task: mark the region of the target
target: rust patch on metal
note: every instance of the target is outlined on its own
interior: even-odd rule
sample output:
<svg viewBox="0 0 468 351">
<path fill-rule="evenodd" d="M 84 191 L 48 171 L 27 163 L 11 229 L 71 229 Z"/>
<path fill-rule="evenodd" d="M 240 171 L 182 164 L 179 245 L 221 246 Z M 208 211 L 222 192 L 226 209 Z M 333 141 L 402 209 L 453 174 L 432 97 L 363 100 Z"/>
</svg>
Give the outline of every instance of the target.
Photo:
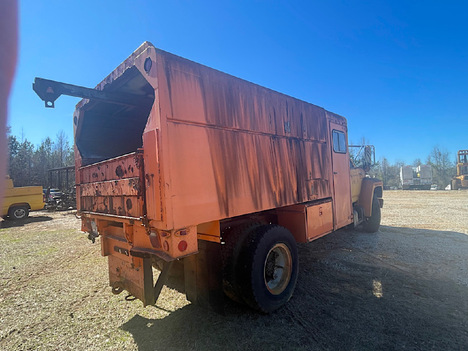
<svg viewBox="0 0 468 351">
<path fill-rule="evenodd" d="M 79 168 L 78 172 L 80 175 L 81 183 L 89 183 L 99 181 L 115 180 L 127 178 L 139 177 L 139 169 L 137 164 L 139 157 L 138 152 L 133 153 L 114 158 L 84 167 Z"/>
<path fill-rule="evenodd" d="M 139 169 L 136 164 L 141 157 L 134 153 L 105 161 L 92 165 L 80 168 L 79 170 L 82 181 L 79 189 L 80 209 L 84 211 L 88 211 L 119 216 L 124 216 L 140 218 L 143 214 L 143 206 L 138 203 L 142 201 Z"/>
<path fill-rule="evenodd" d="M 131 210 L 133 206 L 132 203 L 133 202 L 129 199 L 127 199 L 126 202 L 126 206 L 128 210 Z"/>
<path fill-rule="evenodd" d="M 331 113 L 318 106 L 299 100 L 159 50 L 157 50 L 160 113 L 168 123 L 164 134 L 166 139 L 163 158 L 171 160 L 163 166 L 170 168 L 166 182 L 171 190 L 170 199 L 174 220 L 180 226 L 202 219 L 207 221 L 241 215 L 331 197 L 332 174 L 330 145 L 328 133 L 329 119 L 336 120 L 346 126 L 346 120 L 342 117 Z M 211 217 L 202 213 L 201 207 L 205 207 L 207 212 L 212 213 Z M 147 182 L 151 184 L 151 178 L 147 176 Z M 145 153 L 148 144 L 144 143 Z"/>
<path fill-rule="evenodd" d="M 124 176 L 124 172 L 121 166 L 119 165 L 116 169 L 115 173 L 117 177 L 122 178 Z"/>
</svg>

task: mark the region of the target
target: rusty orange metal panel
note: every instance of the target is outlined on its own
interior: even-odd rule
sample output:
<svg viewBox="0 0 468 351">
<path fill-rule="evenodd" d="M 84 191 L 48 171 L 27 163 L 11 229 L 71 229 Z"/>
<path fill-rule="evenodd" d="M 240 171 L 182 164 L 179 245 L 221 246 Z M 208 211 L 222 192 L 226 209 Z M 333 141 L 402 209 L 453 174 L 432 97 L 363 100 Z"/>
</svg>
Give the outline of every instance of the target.
<svg viewBox="0 0 468 351">
<path fill-rule="evenodd" d="M 311 241 L 333 231 L 333 210 L 331 201 L 309 206 L 308 205 L 306 210 L 307 216 L 307 240 Z"/>
<path fill-rule="evenodd" d="M 227 130 L 180 123 L 169 123 L 166 129 L 170 138 L 177 141 L 170 145 L 166 154 L 170 168 L 169 189 L 175 227 L 236 216 L 318 199 L 330 196 L 330 182 L 328 177 L 330 172 L 329 152 L 325 143 L 284 138 L 275 138 L 269 135 L 250 133 L 242 131 Z"/>
<path fill-rule="evenodd" d="M 125 155 L 80 168 L 80 185 L 139 177 L 142 184 L 139 196 L 117 191 L 122 196 L 111 196 L 112 186 L 98 185 L 102 198 L 91 187 L 82 189 L 81 207 L 105 213 L 113 213 L 132 216 L 147 216 L 148 223 L 158 229 L 172 230 L 251 213 L 329 198 L 333 196 L 332 156 L 330 152 L 329 120 L 346 127 L 346 120 L 319 107 L 176 56 L 155 48 L 149 43 L 145 43 L 98 85 L 98 89 L 130 91 L 134 94 L 153 96 L 152 105 L 131 108 L 113 107 L 84 100 L 77 105 L 76 134 L 78 147 L 89 141 L 91 135 L 86 135 L 85 121 L 106 113 L 112 113 L 128 127 L 133 122 L 146 125 L 143 132 L 131 138 L 133 146 L 142 142 L 144 173 L 132 154 Z M 136 200 L 138 211 L 132 212 L 125 207 L 128 197 L 132 208 Z M 113 129 L 105 125 L 108 140 Z M 106 156 L 103 148 L 96 158 Z M 88 163 L 95 156 L 88 152 Z M 117 119 L 106 117 L 109 122 Z M 94 148 L 100 145 L 93 141 Z M 81 162 L 77 155 L 77 166 Z"/>
<path fill-rule="evenodd" d="M 108 112 L 112 117 L 105 117 L 107 122 L 120 120 L 115 127 L 94 122 L 97 127 L 106 128 L 106 140 L 120 149 L 110 133 L 115 129 L 121 132 L 123 126 L 131 127 L 133 121 L 140 126 L 147 122 L 143 132 L 130 138 L 132 146 L 142 142 L 144 153 L 144 175 L 131 154 L 111 159 L 80 168 L 78 179 L 81 184 L 140 177 L 146 185 L 146 192 L 138 198 L 140 215 L 147 215 L 150 224 L 161 229 L 179 228 L 265 210 L 332 197 L 333 176 L 328 129 L 330 120 L 346 127 L 346 120 L 319 107 L 179 57 L 155 48 L 149 43 L 145 43 L 98 85 L 97 90 L 129 91 L 140 96 L 152 96 L 152 105 L 140 107 L 116 107 L 84 100 L 78 104 L 75 119 L 77 145 L 85 149 L 86 142 L 92 142 L 94 149 L 100 147 L 96 160 L 107 155 L 104 141 L 99 145 L 86 130 L 86 120 L 97 120 Z M 94 204 L 84 197 L 80 202 L 104 212 L 109 200 L 99 200 Z M 89 148 L 86 163 L 94 159 Z M 81 165 L 81 159 L 77 151 L 77 165 Z M 85 194 L 91 193 L 91 188 L 87 188 Z M 142 201 L 146 195 L 146 203 Z"/>
<path fill-rule="evenodd" d="M 221 239 L 220 222 L 218 221 L 212 221 L 214 222 L 203 223 L 198 225 L 197 228 L 197 233 L 198 239 L 203 240 L 204 240 L 221 243 Z"/>
<path fill-rule="evenodd" d="M 132 178 L 139 177 L 139 168 L 138 161 L 140 156 L 137 152 L 125 155 L 90 165 L 79 168 L 81 183 L 88 183 L 122 179 L 125 178 Z"/>
<path fill-rule="evenodd" d="M 166 257 L 169 259 L 183 257 L 197 252 L 198 248 L 197 243 L 197 233 L 195 225 L 190 227 L 175 230 L 161 231 L 154 228 L 149 229 L 150 233 L 135 232 L 133 238 L 134 242 L 133 243 L 132 252 L 137 252 L 149 254 L 155 254 L 161 257 Z M 154 240 L 151 239 L 152 235 Z"/>
<path fill-rule="evenodd" d="M 292 206 L 285 207 L 276 210 L 278 220 L 278 224 L 288 229 L 292 234 L 297 242 L 302 243 L 307 243 L 306 209 L 306 205 L 294 205 Z"/>
<path fill-rule="evenodd" d="M 160 162 L 164 169 L 167 217 L 164 221 L 168 227 L 178 227 L 221 219 L 331 197 L 331 160 L 326 111 L 322 108 L 299 100 L 156 49 L 158 68 L 158 91 L 157 100 L 160 106 L 161 128 Z M 336 119 L 346 123 L 344 118 L 333 114 Z"/>
<path fill-rule="evenodd" d="M 197 233 L 199 234 L 203 234 L 215 236 L 219 237 L 221 235 L 220 228 L 220 222 L 218 221 L 212 221 L 214 222 L 202 223 L 197 226 Z"/>
<path fill-rule="evenodd" d="M 158 130 L 152 129 L 145 132 L 143 136 L 144 153 L 143 157 L 144 161 L 144 174 L 146 206 L 146 210 L 148 214 L 148 218 L 157 222 L 163 222 L 163 211 L 164 207 L 163 196 L 164 192 L 163 187 L 163 180 L 161 172 L 159 157 L 159 153 Z"/>
<path fill-rule="evenodd" d="M 333 182 L 334 222 L 334 228 L 337 229 L 352 223 L 353 217 L 353 212 L 351 198 L 351 189 L 350 170 L 349 151 L 347 147 L 347 129 L 346 125 L 334 121 L 330 121 L 330 147 L 329 145 L 332 160 L 333 178 Z M 345 143 L 344 148 L 344 152 L 338 152 L 333 144 L 333 132 L 343 135 Z"/>
<path fill-rule="evenodd" d="M 140 179 L 136 177 L 124 179 L 82 184 L 80 187 L 80 192 L 81 196 L 100 196 L 103 194 L 110 196 L 138 196 L 140 192 Z"/>
<path fill-rule="evenodd" d="M 102 256 L 106 256 L 113 255 L 117 257 L 122 260 L 132 263 L 132 260 L 130 256 L 130 251 L 131 247 L 129 245 L 125 240 L 121 238 L 108 235 L 102 236 L 101 245 L 101 250 Z"/>
<path fill-rule="evenodd" d="M 144 214 L 144 206 L 143 202 L 144 196 L 144 188 L 142 179 L 142 168 L 143 166 L 142 155 L 139 151 L 134 153 L 125 155 L 80 168 L 77 173 L 80 175 L 81 183 L 77 189 L 77 193 L 79 200 L 79 210 L 119 216 L 125 216 L 139 218 Z"/>
<path fill-rule="evenodd" d="M 201 123 L 223 128 L 230 128 L 272 134 L 276 135 L 325 141 L 327 130 L 324 109 L 319 107 L 210 68 L 157 49 L 159 63 L 162 68 L 158 70 L 160 77 L 159 82 L 162 94 L 169 94 L 160 100 L 164 105 L 167 97 L 169 104 L 166 108 L 167 118 L 191 123 Z"/>
<path fill-rule="evenodd" d="M 78 210 L 81 209 L 81 200 L 80 195 L 79 197 L 81 185 L 78 182 L 75 189 L 76 199 L 76 205 Z M 75 174 L 78 174 L 78 172 L 75 172 Z M 76 181 L 76 178 L 75 179 Z"/>
<path fill-rule="evenodd" d="M 109 214 L 117 216 L 125 216 L 138 218 L 143 214 L 140 212 L 139 201 L 137 197 L 127 196 L 81 196 L 80 201 L 80 210 L 105 214 Z"/>
<path fill-rule="evenodd" d="M 221 238 L 219 236 L 215 236 L 203 234 L 198 233 L 197 236 L 198 239 L 201 240 L 213 242 L 217 243 L 221 243 Z"/>
<path fill-rule="evenodd" d="M 330 199 L 290 206 L 278 209 L 276 211 L 278 218 L 278 224 L 285 227 L 291 231 L 297 242 L 305 243 L 316 239 L 324 235 L 333 231 L 333 211 L 331 199 Z"/>
<path fill-rule="evenodd" d="M 154 303 L 153 283 L 152 270 L 150 259 L 146 259 L 135 257 L 133 257 L 131 262 L 112 255 L 111 254 L 108 258 L 110 286 L 116 289 L 123 289 L 128 291 L 133 296 L 141 300 L 145 306 L 150 305 Z"/>
</svg>

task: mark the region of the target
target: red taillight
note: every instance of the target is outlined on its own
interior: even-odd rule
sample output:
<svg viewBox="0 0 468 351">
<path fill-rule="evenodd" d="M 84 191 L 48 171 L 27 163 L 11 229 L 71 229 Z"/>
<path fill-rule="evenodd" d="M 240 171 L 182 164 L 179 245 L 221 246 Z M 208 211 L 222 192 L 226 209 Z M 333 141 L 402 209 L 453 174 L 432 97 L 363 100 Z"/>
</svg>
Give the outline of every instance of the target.
<svg viewBox="0 0 468 351">
<path fill-rule="evenodd" d="M 179 251 L 185 251 L 187 249 L 188 245 L 186 241 L 184 240 L 183 240 L 179 242 L 178 247 Z"/>
</svg>

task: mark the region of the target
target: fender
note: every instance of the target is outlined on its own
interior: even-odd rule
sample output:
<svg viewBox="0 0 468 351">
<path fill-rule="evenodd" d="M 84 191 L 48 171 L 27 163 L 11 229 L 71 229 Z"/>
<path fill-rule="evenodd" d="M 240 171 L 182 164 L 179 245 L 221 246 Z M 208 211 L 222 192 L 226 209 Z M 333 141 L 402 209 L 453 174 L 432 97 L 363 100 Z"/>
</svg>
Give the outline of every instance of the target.
<svg viewBox="0 0 468 351">
<path fill-rule="evenodd" d="M 365 217 L 370 217 L 372 214 L 372 204 L 373 198 L 374 192 L 379 200 L 379 204 L 382 209 L 383 205 L 383 201 L 382 197 L 383 191 L 383 183 L 381 180 L 374 178 L 363 178 L 362 180 L 361 191 L 359 197 L 358 204 L 363 208 Z"/>
<path fill-rule="evenodd" d="M 8 208 L 8 212 L 11 208 L 16 207 L 23 206 L 28 208 L 28 210 L 31 210 L 31 207 L 29 203 L 25 202 L 18 202 L 16 203 L 11 203 Z"/>
</svg>

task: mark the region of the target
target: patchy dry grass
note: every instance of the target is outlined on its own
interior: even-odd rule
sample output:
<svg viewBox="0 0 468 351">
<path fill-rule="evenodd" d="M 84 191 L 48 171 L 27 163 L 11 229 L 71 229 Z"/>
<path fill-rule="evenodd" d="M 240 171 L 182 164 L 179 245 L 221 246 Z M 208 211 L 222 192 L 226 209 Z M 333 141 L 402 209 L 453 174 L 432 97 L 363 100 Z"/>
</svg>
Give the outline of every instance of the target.
<svg viewBox="0 0 468 351">
<path fill-rule="evenodd" d="M 343 229 L 313 243 L 299 246 L 301 269 L 295 295 L 285 307 L 267 316 L 258 314 L 233 303 L 228 303 L 226 315 L 220 315 L 191 305 L 180 292 L 165 287 L 156 307 L 143 308 L 140 302 L 126 302 L 123 295 L 112 295 L 108 283 L 106 259 L 100 256 L 100 243 L 92 244 L 80 230 L 79 220 L 71 213 L 32 212 L 32 218 L 17 227 L 3 221 L 0 231 L 0 350 L 215 350 L 222 349 L 245 350 L 402 349 L 466 349 L 468 345 L 468 271 L 468 192 L 416 192 L 390 191 L 385 193 L 382 228 L 376 235 Z"/>
</svg>

